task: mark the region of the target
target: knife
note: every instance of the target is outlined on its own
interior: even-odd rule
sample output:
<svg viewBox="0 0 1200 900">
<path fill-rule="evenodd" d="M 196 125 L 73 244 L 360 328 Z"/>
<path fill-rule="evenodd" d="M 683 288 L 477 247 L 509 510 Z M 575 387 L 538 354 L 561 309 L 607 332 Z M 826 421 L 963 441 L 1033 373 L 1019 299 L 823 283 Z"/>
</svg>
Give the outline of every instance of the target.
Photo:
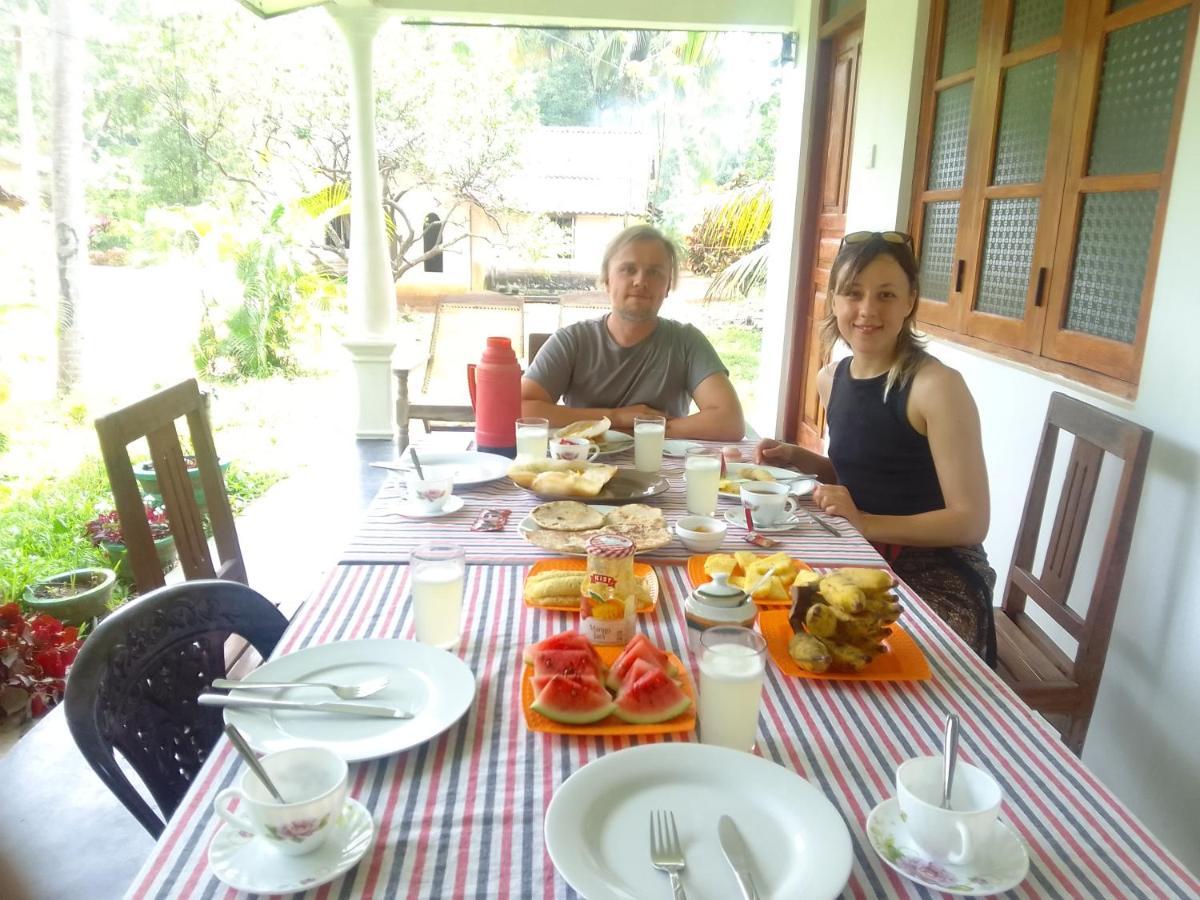
<svg viewBox="0 0 1200 900">
<path fill-rule="evenodd" d="M 833 536 L 840 538 L 842 537 L 841 533 L 821 517 L 805 509 L 803 510 L 810 520 L 817 524 Z"/>
<path fill-rule="evenodd" d="M 759 895 L 755 887 L 751 871 L 751 860 L 745 843 L 735 823 L 729 816 L 724 815 L 719 818 L 718 828 L 719 838 L 723 853 L 737 880 L 744 900 L 759 900 Z"/>
<path fill-rule="evenodd" d="M 359 716 L 399 719 L 412 719 L 414 714 L 389 707 L 372 704 L 328 702 L 306 702 L 235 696 L 209 693 L 199 695 L 198 701 L 201 705 L 234 708 L 267 708 L 310 711 Z"/>
</svg>

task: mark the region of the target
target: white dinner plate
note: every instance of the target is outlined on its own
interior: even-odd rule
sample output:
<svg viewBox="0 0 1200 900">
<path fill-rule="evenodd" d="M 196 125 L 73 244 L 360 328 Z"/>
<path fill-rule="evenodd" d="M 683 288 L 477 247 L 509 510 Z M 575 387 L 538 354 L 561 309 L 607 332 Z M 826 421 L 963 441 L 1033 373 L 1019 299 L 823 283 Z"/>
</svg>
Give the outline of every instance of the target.
<svg viewBox="0 0 1200 900">
<path fill-rule="evenodd" d="M 518 525 L 519 530 L 524 533 L 531 533 L 542 530 L 530 513 L 524 517 Z M 590 507 L 604 516 L 618 508 L 615 506 L 594 504 Z M 563 551 L 564 555 L 577 556 L 586 556 L 586 553 L 577 553 L 569 551 Z"/>
<path fill-rule="evenodd" d="M 663 442 L 663 454 L 668 457 L 681 458 L 685 457 L 688 449 L 694 447 L 702 446 L 693 441 L 674 439 L 668 439 Z"/>
<path fill-rule="evenodd" d="M 505 477 L 513 461 L 500 455 L 475 451 L 433 452 L 419 454 L 422 469 L 427 479 L 452 478 L 456 487 L 483 484 Z M 384 468 L 407 474 L 415 471 L 410 455 L 406 454 L 400 459 L 388 462 L 372 463 L 374 467 Z"/>
<path fill-rule="evenodd" d="M 730 462 L 727 465 L 727 477 L 731 479 L 744 477 L 742 473 L 749 469 L 761 469 L 767 471 L 776 481 L 789 482 L 799 479 L 807 479 L 812 480 L 812 476 L 796 471 L 768 465 L 748 463 Z"/>
<path fill-rule="evenodd" d="M 649 865 L 649 822 L 652 809 L 673 811 L 687 865 L 681 877 L 689 895 L 696 898 L 739 897 L 738 885 L 721 852 L 716 826 L 720 815 L 730 815 L 747 839 L 755 882 L 761 896 L 813 900 L 837 897 L 848 881 L 852 863 L 850 834 L 835 807 L 820 791 L 792 771 L 749 753 L 708 745 L 672 742 L 637 746 L 604 755 L 579 769 L 558 788 L 550 802 L 545 821 L 545 844 L 554 865 L 571 887 L 590 900 L 639 900 L 670 895 L 666 875 Z"/>
<path fill-rule="evenodd" d="M 250 682 L 319 681 L 347 685 L 385 674 L 389 680 L 387 687 L 363 701 L 414 712 L 412 720 L 357 717 L 316 712 L 272 709 L 225 709 L 225 721 L 238 726 L 256 752 L 265 753 L 302 746 L 324 746 L 348 762 L 380 758 L 419 745 L 446 730 L 467 711 L 475 695 L 475 678 L 462 659 L 444 650 L 413 641 L 386 639 L 346 640 L 311 646 L 266 662 L 243 680 Z M 256 696 L 303 701 L 336 700 L 327 689 L 303 687 L 253 692 Z"/>
<path fill-rule="evenodd" d="M 805 499 L 811 496 L 817 484 L 817 480 L 809 476 L 800 476 L 793 480 L 785 482 L 788 486 L 788 495 L 800 499 Z M 755 483 L 750 481 L 740 481 L 735 483 L 733 492 L 718 491 L 720 497 L 727 500 L 741 500 L 741 485 Z"/>
<path fill-rule="evenodd" d="M 598 457 L 613 455 L 630 450 L 634 444 L 634 438 L 630 435 L 618 431 L 610 430 L 605 432 L 602 440 L 596 442 L 599 448 Z"/>
</svg>

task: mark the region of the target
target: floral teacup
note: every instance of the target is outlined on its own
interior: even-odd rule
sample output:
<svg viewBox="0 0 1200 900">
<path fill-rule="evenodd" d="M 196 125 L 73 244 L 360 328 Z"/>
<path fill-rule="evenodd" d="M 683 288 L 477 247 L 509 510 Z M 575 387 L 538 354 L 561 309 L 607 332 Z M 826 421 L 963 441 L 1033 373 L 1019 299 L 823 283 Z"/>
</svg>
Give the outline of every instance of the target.
<svg viewBox="0 0 1200 900">
<path fill-rule="evenodd" d="M 556 459 L 571 461 L 587 461 L 595 458 L 599 451 L 599 447 L 586 438 L 578 437 L 553 438 L 549 444 L 549 450 L 552 457 Z"/>
<path fill-rule="evenodd" d="M 326 748 L 295 748 L 263 756 L 260 763 L 286 803 L 280 804 L 252 771 L 245 772 L 238 787 L 227 788 L 217 795 L 213 805 L 218 815 L 239 830 L 262 837 L 271 846 L 284 855 L 298 856 L 317 850 L 329 836 L 346 801 L 348 767 L 344 761 Z M 239 813 L 244 809 L 248 817 L 229 811 L 229 800 L 236 797 L 239 802 Z"/>
</svg>

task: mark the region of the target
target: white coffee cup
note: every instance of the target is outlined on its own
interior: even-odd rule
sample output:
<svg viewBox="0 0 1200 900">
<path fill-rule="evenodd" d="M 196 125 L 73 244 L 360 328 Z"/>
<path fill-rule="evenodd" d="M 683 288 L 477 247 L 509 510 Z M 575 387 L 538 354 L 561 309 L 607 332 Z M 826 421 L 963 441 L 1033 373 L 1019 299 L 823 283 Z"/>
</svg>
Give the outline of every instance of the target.
<svg viewBox="0 0 1200 900">
<path fill-rule="evenodd" d="M 909 759 L 896 770 L 896 787 L 899 806 L 910 836 L 935 861 L 957 865 L 968 865 L 980 852 L 985 852 L 997 826 L 1003 793 L 997 781 L 984 770 L 960 761 L 956 764 L 949 809 L 941 807 L 943 761 L 941 755 Z"/>
<path fill-rule="evenodd" d="M 795 513 L 799 503 L 788 495 L 788 485 L 777 482 L 753 482 L 742 485 L 740 493 L 743 505 L 750 508 L 754 523 L 760 525 L 773 525 L 782 523 Z"/>
<path fill-rule="evenodd" d="M 214 800 L 214 809 L 219 816 L 234 827 L 265 839 L 266 843 L 284 855 L 297 856 L 313 852 L 325 842 L 338 820 L 346 801 L 348 768 L 346 762 L 326 748 L 308 747 L 279 751 L 262 757 L 260 761 L 274 785 L 287 803 L 280 804 L 252 771 L 248 770 L 242 776 L 240 785 L 222 790 Z M 236 797 L 239 802 L 239 813 L 229 811 L 229 801 Z"/>
<path fill-rule="evenodd" d="M 591 460 L 599 453 L 599 447 L 585 438 L 575 437 L 551 438 L 549 448 L 551 456 L 556 459 L 571 461 Z"/>
<path fill-rule="evenodd" d="M 410 502 L 423 512 L 428 513 L 438 512 L 444 508 L 453 494 L 453 479 L 449 478 L 427 479 L 420 479 L 413 474 L 407 479 L 408 495 Z"/>
</svg>

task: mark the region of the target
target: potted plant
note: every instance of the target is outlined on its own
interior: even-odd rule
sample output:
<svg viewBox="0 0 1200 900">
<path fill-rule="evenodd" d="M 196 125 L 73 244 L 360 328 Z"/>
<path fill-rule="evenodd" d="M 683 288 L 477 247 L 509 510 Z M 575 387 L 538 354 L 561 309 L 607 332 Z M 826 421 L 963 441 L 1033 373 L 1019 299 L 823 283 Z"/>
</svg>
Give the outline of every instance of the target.
<svg viewBox="0 0 1200 900">
<path fill-rule="evenodd" d="M 0 604 L 0 720 L 10 717 L 40 716 L 63 698 L 66 674 L 82 642 L 78 628 L 68 626 L 53 616 L 43 613 L 24 614 L 17 603 Z"/>
<path fill-rule="evenodd" d="M 158 505 L 163 503 L 153 462 L 146 461 L 133 466 L 134 475 L 148 503 Z M 206 512 L 206 499 L 201 482 L 197 461 L 195 455 L 184 455 L 184 461 L 188 476 L 192 484 L 194 498 L 200 512 Z M 228 461 L 217 460 L 219 468 L 223 475 L 229 465 Z"/>
<path fill-rule="evenodd" d="M 111 597 L 116 579 L 116 571 L 106 568 L 81 568 L 37 580 L 24 591 L 24 599 L 35 611 L 71 625 L 81 624 L 104 614 Z"/>
<path fill-rule="evenodd" d="M 118 515 L 115 510 L 102 512 L 85 526 L 93 544 L 104 551 L 117 573 L 122 576 L 126 574 L 127 567 L 126 563 L 127 549 Z M 171 568 L 177 557 L 177 551 L 165 509 L 146 504 L 145 511 L 160 565 L 165 569 Z"/>
</svg>

